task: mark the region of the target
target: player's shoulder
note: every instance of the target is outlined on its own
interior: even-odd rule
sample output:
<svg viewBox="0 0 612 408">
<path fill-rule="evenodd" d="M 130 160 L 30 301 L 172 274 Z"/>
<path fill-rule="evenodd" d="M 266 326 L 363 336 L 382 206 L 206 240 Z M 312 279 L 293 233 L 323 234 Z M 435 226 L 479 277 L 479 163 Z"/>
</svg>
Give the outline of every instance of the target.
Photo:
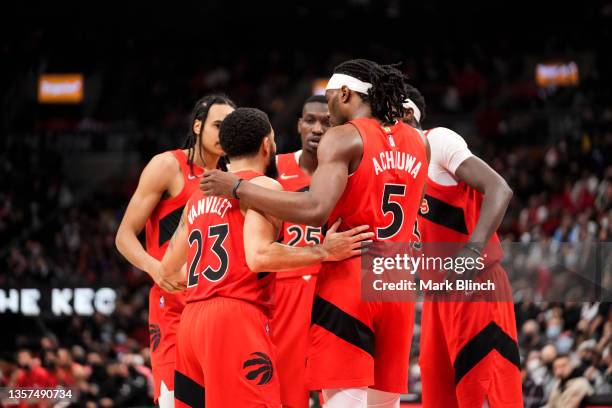
<svg viewBox="0 0 612 408">
<path fill-rule="evenodd" d="M 288 165 L 295 161 L 295 158 L 296 152 L 291 152 L 289 153 L 277 154 L 276 159 L 277 164 L 282 166 L 283 165 Z"/>
<path fill-rule="evenodd" d="M 147 164 L 142 172 L 139 185 L 144 186 L 141 188 L 152 188 L 159 191 L 165 190 L 179 171 L 180 171 L 180 165 L 178 161 L 171 152 L 164 152 L 154 156 Z"/>
<path fill-rule="evenodd" d="M 348 122 L 341 125 L 335 126 L 327 130 L 324 136 L 330 133 L 337 135 L 344 136 L 355 136 L 355 135 L 359 136 L 360 133 L 358 128 L 355 123 Z"/>
<path fill-rule="evenodd" d="M 261 176 L 257 176 L 250 180 L 251 183 L 267 188 L 277 190 L 283 190 L 283 188 L 281 184 L 276 180 L 267 176 L 263 175 Z"/>
<path fill-rule="evenodd" d="M 286 160 L 291 159 L 294 155 L 295 157 L 296 152 L 291 152 L 287 153 L 277 154 L 276 159 L 277 157 L 277 161 Z"/>
<path fill-rule="evenodd" d="M 464 138 L 459 134 L 451 129 L 444 127 L 437 127 L 429 129 L 425 132 L 427 137 L 430 141 L 435 139 L 435 141 L 440 140 L 448 142 L 451 141 L 458 141 L 465 142 Z"/>
<path fill-rule="evenodd" d="M 361 146 L 362 142 L 362 136 L 357 126 L 349 122 L 333 127 L 327 130 L 320 140 L 319 151 L 326 149 L 321 148 L 321 144 L 325 145 L 334 145 L 339 148 L 347 150 L 352 148 L 352 146 L 357 145 Z"/>
<path fill-rule="evenodd" d="M 329 128 L 322 137 L 317 151 L 317 155 L 320 165 L 335 161 L 341 160 L 346 162 L 362 155 L 364 146 L 364 139 L 355 125 L 348 123 Z"/>
<path fill-rule="evenodd" d="M 153 156 L 147 165 L 148 168 L 162 172 L 176 170 L 180 168 L 179 162 L 173 151 L 166 151 Z"/>
</svg>

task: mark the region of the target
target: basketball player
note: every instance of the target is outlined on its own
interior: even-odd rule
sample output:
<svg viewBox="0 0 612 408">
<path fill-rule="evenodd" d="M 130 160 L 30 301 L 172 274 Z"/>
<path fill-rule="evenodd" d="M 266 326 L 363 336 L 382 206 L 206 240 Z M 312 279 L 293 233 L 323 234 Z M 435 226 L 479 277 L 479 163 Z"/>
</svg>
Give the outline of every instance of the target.
<svg viewBox="0 0 612 408">
<path fill-rule="evenodd" d="M 415 129 L 394 118 L 404 117 L 405 86 L 403 75 L 393 66 L 382 66 L 368 60 L 349 60 L 337 66 L 327 85 L 326 96 L 333 126 L 322 138 L 317 152 L 318 166 L 313 174 L 309 191 L 298 193 L 273 191 L 243 180 L 237 176 L 214 171 L 206 172 L 201 187 L 205 193 L 228 197 L 235 193 L 243 204 L 285 220 L 316 227 L 342 216 L 341 230 L 368 223 L 375 234 L 375 241 L 396 242 L 409 242 L 425 182 L 428 164 L 426 140 Z M 362 407 L 366 404 L 379 407 L 399 407 L 399 394 L 407 389 L 408 362 L 414 315 L 414 303 L 362 302 L 360 298 L 360 257 L 324 264 L 320 272 L 313 308 L 310 336 L 311 343 L 307 363 L 307 373 L 311 389 L 322 389 L 326 407 Z"/>
<path fill-rule="evenodd" d="M 294 408 L 309 408 L 309 391 L 306 382 L 306 356 L 311 314 L 317 275 L 321 265 L 317 264 L 277 275 L 274 316 L 271 322 L 277 353 L 277 363 L 283 407 Z M 314 95 L 305 101 L 297 126 L 301 138 L 302 150 L 277 156 L 278 180 L 285 191 L 308 191 L 312 174 L 317 166 L 317 148 L 321 138 L 329 127 L 329 115 L 326 98 L 321 95 Z M 286 222 L 283 225 L 283 243 L 293 246 L 313 245 L 322 242 L 322 228 Z"/>
<path fill-rule="evenodd" d="M 313 246 L 293 247 L 276 242 L 281 226 L 281 221 L 249 208 L 234 198 L 228 199 L 205 195 L 198 190 L 188 201 L 178 228 L 162 261 L 160 274 L 176 285 L 187 279 L 187 304 L 181 318 L 178 338 L 176 379 L 175 377 L 177 406 L 204 407 L 280 407 L 280 393 L 274 348 L 268 323 L 272 312 L 275 275 L 270 273 L 347 258 L 360 254 L 361 241 L 371 237 L 373 233 L 360 233 L 367 229 L 367 225 L 342 233 L 336 233 L 339 222 L 332 226 L 323 244 Z M 231 160 L 233 173 L 245 180 L 276 190 L 282 189 L 279 183 L 263 174 L 273 174 L 275 169 L 275 148 L 274 133 L 264 112 L 250 108 L 239 108 L 228 116 L 221 125 L 220 138 L 223 148 Z M 187 260 L 187 275 L 180 270 Z"/>
<path fill-rule="evenodd" d="M 195 105 L 192 113 L 191 126 L 183 149 L 164 152 L 153 157 L 142 172 L 137 188 L 128 205 L 116 236 L 116 245 L 120 253 L 134 266 L 150 275 L 154 283 L 149 294 L 149 322 L 151 359 L 154 382 L 154 399 L 159 402 L 160 408 L 173 407 L 173 401 L 176 335 L 181 313 L 184 307 L 184 295 L 180 293 L 168 293 L 169 290 L 182 289 L 171 284 L 158 275 L 159 263 L 177 226 L 187 200 L 198 187 L 199 179 L 205 168 L 214 169 L 220 165 L 220 158 L 224 153 L 220 146 L 218 134 L 220 124 L 227 115 L 235 109 L 235 104 L 225 96 L 209 95 L 199 100 Z M 144 227 L 146 231 L 146 250 L 137 238 Z"/>
<path fill-rule="evenodd" d="M 513 193 L 503 178 L 480 159 L 472 154 L 461 136 L 448 128 L 438 127 L 425 131 L 431 150 L 431 157 L 428 173 L 426 193 L 421 206 L 415 230 L 425 246 L 453 242 L 466 244 L 457 256 L 475 258 L 485 255 L 486 269 L 478 274 L 491 278 L 497 284 L 496 301 L 484 302 L 472 299 L 462 302 L 454 302 L 426 295 L 422 316 L 420 359 L 423 406 L 427 408 L 482 407 L 486 399 L 491 408 L 502 407 L 523 407 L 520 366 L 514 310 L 510 291 L 502 292 L 510 286 L 505 272 L 499 264 L 502 255 L 499 240 L 495 232 L 502 220 Z M 416 88 L 408 85 L 405 122 L 419 129 L 425 117 L 425 100 Z"/>
</svg>

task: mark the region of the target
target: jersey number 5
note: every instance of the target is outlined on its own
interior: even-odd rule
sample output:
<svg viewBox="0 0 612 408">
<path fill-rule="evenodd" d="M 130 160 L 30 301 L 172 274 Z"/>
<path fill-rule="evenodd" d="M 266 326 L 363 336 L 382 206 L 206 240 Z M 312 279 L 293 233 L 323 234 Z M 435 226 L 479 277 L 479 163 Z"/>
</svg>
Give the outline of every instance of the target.
<svg viewBox="0 0 612 408">
<path fill-rule="evenodd" d="M 405 196 L 407 186 L 399 184 L 385 184 L 384 186 L 382 203 L 381 204 L 381 208 L 384 215 L 392 212 L 393 218 L 388 226 L 380 228 L 376 228 L 377 239 L 387 239 L 393 237 L 399 232 L 403 225 L 404 219 L 404 214 L 401 205 L 397 202 L 392 200 L 393 195 L 401 197 Z"/>
<path fill-rule="evenodd" d="M 227 223 L 208 227 L 208 234 L 207 238 L 215 238 L 211 248 L 212 251 L 219 260 L 219 267 L 215 269 L 208 265 L 201 274 L 210 281 L 215 282 L 221 280 L 225 275 L 228 269 L 229 261 L 229 257 L 227 251 L 223 245 L 228 235 L 229 228 Z M 201 231 L 196 229 L 192 231 L 188 238 L 190 246 L 197 243 L 196 254 L 190 266 L 188 278 L 188 288 L 197 285 L 199 280 L 198 266 L 203 252 L 203 239 Z"/>
</svg>

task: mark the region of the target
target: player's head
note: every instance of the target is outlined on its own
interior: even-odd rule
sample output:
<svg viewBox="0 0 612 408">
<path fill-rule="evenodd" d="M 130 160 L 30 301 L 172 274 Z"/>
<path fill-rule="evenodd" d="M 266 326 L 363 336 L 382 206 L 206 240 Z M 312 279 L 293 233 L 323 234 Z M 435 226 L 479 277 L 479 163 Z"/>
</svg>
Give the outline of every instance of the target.
<svg viewBox="0 0 612 408">
<path fill-rule="evenodd" d="M 273 178 L 277 178 L 276 157 L 276 147 L 273 130 L 268 117 L 265 113 L 258 109 L 252 108 L 238 108 L 227 116 L 221 125 L 219 135 L 221 145 L 230 160 L 236 160 L 253 158 L 258 159 L 265 163 L 266 171 L 266 175 Z"/>
<path fill-rule="evenodd" d="M 189 149 L 188 162 L 192 166 L 196 150 L 199 154 L 203 159 L 205 152 L 210 155 L 219 157 L 225 155 L 219 143 L 219 127 L 224 118 L 236 108 L 234 102 L 226 96 L 213 94 L 204 97 L 197 101 L 192 111 L 189 131 L 186 139 L 183 148 Z"/>
<path fill-rule="evenodd" d="M 405 98 L 405 87 L 404 76 L 394 65 L 380 65 L 373 61 L 362 59 L 348 60 L 335 68 L 326 88 L 326 96 L 328 103 L 332 125 L 339 125 L 351 120 L 363 103 L 369 105 L 372 116 L 384 123 L 391 123 L 404 116 L 406 110 L 403 105 Z"/>
<path fill-rule="evenodd" d="M 402 117 L 402 121 L 416 128 L 421 129 L 421 125 L 426 117 L 426 106 L 424 97 L 417 88 L 407 83 L 406 86 L 406 98 L 404 104 L 406 111 L 405 115 Z"/>
<path fill-rule="evenodd" d="M 298 131 L 301 138 L 302 150 L 315 154 L 321 137 L 327 130 L 330 126 L 329 113 L 326 97 L 322 95 L 314 95 L 307 99 L 304 103 L 301 116 L 298 121 Z"/>
</svg>

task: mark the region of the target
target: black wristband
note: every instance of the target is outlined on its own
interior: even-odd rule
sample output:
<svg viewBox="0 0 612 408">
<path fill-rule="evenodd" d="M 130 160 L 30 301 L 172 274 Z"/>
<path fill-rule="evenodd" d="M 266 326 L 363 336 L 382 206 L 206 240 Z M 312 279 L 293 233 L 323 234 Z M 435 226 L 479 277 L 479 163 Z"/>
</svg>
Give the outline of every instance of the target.
<svg viewBox="0 0 612 408">
<path fill-rule="evenodd" d="M 475 253 L 479 256 L 482 256 L 482 252 L 477 248 L 473 245 L 469 243 L 464 246 L 464 247 L 469 250 L 470 250 Z"/>
<path fill-rule="evenodd" d="M 233 186 L 232 194 L 235 199 L 239 199 L 238 195 L 237 194 L 237 190 L 241 184 L 243 180 L 244 179 L 239 179 L 236 183 L 234 187 Z"/>
</svg>

